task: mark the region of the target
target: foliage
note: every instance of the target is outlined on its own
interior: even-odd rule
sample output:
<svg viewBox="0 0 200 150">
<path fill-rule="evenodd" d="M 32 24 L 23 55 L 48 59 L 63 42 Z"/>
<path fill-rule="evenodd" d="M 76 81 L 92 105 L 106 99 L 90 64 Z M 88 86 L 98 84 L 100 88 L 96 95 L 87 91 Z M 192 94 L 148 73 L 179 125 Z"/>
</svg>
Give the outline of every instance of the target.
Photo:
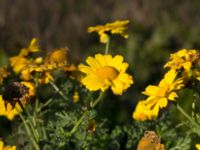
<svg viewBox="0 0 200 150">
<path fill-rule="evenodd" d="M 160 150 L 166 149 L 173 150 L 190 149 L 194 147 L 200 135 L 200 120 L 198 103 L 200 95 L 199 91 L 200 69 L 200 54 L 199 50 L 183 49 L 171 54 L 168 62 L 164 65 L 160 65 L 168 69 L 163 77 L 157 85 L 148 85 L 143 94 L 149 97 L 140 101 L 133 112 L 133 119 L 128 111 L 129 119 L 118 121 L 114 119 L 120 119 L 120 112 L 122 109 L 117 110 L 119 114 L 114 118 L 117 113 L 113 111 L 112 107 L 105 109 L 108 103 L 112 103 L 108 106 L 118 107 L 120 102 L 113 102 L 117 94 L 123 100 L 126 91 L 132 86 L 137 86 L 137 79 L 132 74 L 132 69 L 129 70 L 133 65 L 126 62 L 126 58 L 121 55 L 116 55 L 118 51 L 111 51 L 112 41 L 115 36 L 119 37 L 129 38 L 125 30 L 129 21 L 116 21 L 116 22 L 90 28 L 95 30 L 99 34 L 101 43 L 105 44 L 105 50 L 99 52 L 94 56 L 89 56 L 86 60 L 87 65 L 81 64 L 76 66 L 68 61 L 69 48 L 64 48 L 56 49 L 44 56 L 40 55 L 41 49 L 37 39 L 34 38 L 26 48 L 22 48 L 17 55 L 10 57 L 8 66 L 5 66 L 0 69 L 0 78 L 2 90 L 0 115 L 5 117 L 1 122 L 7 122 L 6 118 L 10 120 L 11 127 L 8 134 L 4 134 L 3 140 L 10 145 L 17 145 L 10 148 L 25 149 L 44 149 L 46 150 L 53 149 L 135 149 L 142 150 L 140 145 L 147 147 L 151 150 L 155 149 Z M 192 90 L 192 97 L 185 99 L 192 102 L 191 112 L 192 116 L 179 104 L 185 102 L 180 94 L 186 89 Z M 186 118 L 174 121 L 173 117 L 177 112 L 170 111 L 174 109 Z M 141 54 L 141 58 L 146 59 L 145 55 Z M 1 140 L 3 148 L 7 148 Z M 158 57 L 155 53 L 154 58 Z M 150 49 L 154 45 L 150 45 Z M 122 114 L 121 118 L 125 118 Z"/>
</svg>

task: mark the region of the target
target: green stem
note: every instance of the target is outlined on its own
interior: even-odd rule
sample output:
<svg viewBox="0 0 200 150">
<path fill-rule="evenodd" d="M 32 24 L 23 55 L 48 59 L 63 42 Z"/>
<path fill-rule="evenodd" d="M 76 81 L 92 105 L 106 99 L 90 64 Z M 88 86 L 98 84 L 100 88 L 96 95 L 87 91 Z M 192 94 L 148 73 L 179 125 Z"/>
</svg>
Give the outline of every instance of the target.
<svg viewBox="0 0 200 150">
<path fill-rule="evenodd" d="M 106 44 L 105 50 L 105 54 L 108 54 L 109 50 L 110 42 L 110 36 L 108 36 L 108 40 Z"/>
<path fill-rule="evenodd" d="M 196 124 L 196 122 L 183 110 L 181 106 L 177 104 L 177 109 L 190 121 Z"/>
<path fill-rule="evenodd" d="M 68 136 L 72 136 L 71 135 L 76 132 L 79 126 L 85 118 L 87 116 L 88 112 L 89 111 L 85 111 L 81 117 L 76 123 L 69 133 L 65 134 Z"/>
<path fill-rule="evenodd" d="M 19 113 L 19 115 L 25 127 L 26 131 L 32 142 L 34 147 L 35 147 L 36 150 L 40 150 L 40 149 L 37 143 L 32 136 L 31 130 L 30 129 L 25 119 L 21 113 Z"/>
<path fill-rule="evenodd" d="M 36 140 L 38 143 L 39 139 L 39 134 L 37 130 L 37 126 L 36 122 L 35 117 L 31 116 L 31 115 L 28 109 L 26 107 L 25 109 L 25 113 L 27 114 L 30 126 L 30 127 L 35 138 L 35 142 Z"/>
<path fill-rule="evenodd" d="M 70 136 L 77 131 L 78 128 L 88 114 L 88 112 L 90 111 L 86 110 L 81 117 L 76 123 L 73 128 L 72 128 L 70 132 L 66 133 L 67 136 Z M 101 92 L 97 98 L 94 102 L 95 103 L 91 103 L 90 106 L 92 108 L 94 108 L 102 99 L 104 95 L 104 92 L 101 91 Z"/>
<path fill-rule="evenodd" d="M 104 95 L 104 92 L 101 91 L 101 92 L 97 98 L 94 102 L 90 104 L 91 108 L 94 108 L 102 99 Z"/>
<path fill-rule="evenodd" d="M 65 100 L 69 100 L 67 98 L 62 91 L 58 88 L 56 84 L 53 84 L 55 83 L 51 81 L 48 83 L 50 83 L 52 87 L 57 91 L 55 92 L 58 92 L 61 97 Z"/>
<path fill-rule="evenodd" d="M 30 126 L 30 130 L 31 129 L 34 136 L 34 138 L 36 142 L 40 140 L 37 139 L 39 138 L 39 134 L 38 133 L 35 129 L 36 123 L 34 119 L 30 114 L 30 113 L 27 108 L 26 109 L 20 101 L 18 102 L 20 106 L 23 111 L 24 112 L 25 112 L 28 117 L 28 122 Z"/>
<path fill-rule="evenodd" d="M 41 105 L 43 106 L 38 107 L 36 111 L 37 113 L 41 111 L 41 110 L 49 105 L 53 100 L 51 97 L 49 100 L 48 100 L 43 104 Z"/>
</svg>

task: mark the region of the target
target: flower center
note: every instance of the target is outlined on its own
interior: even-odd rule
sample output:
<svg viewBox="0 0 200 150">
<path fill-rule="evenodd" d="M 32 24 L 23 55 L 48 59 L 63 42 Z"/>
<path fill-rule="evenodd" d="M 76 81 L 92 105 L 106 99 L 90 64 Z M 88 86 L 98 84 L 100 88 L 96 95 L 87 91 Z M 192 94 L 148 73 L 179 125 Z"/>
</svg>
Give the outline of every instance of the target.
<svg viewBox="0 0 200 150">
<path fill-rule="evenodd" d="M 117 78 L 118 74 L 119 74 L 118 70 L 113 67 L 109 66 L 106 66 L 102 67 L 96 71 L 96 73 L 100 79 L 104 80 L 107 79 L 111 81 Z"/>
<path fill-rule="evenodd" d="M 170 86 L 171 85 L 164 85 L 166 86 L 161 87 L 159 91 L 158 92 L 158 96 L 162 97 L 166 97 L 167 93 L 169 92 Z"/>
</svg>

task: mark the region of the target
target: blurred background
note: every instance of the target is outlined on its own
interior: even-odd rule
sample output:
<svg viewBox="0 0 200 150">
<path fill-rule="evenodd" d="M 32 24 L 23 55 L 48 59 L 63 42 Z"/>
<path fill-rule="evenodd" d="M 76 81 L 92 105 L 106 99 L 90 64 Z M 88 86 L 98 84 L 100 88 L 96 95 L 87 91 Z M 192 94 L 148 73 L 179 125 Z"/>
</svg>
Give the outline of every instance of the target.
<svg viewBox="0 0 200 150">
<path fill-rule="evenodd" d="M 88 26 L 103 24 L 117 20 L 130 20 L 128 30 L 129 38 L 126 40 L 117 36 L 112 37 L 111 42 L 111 54 L 122 54 L 126 61 L 130 64 L 129 73 L 134 76 L 135 83 L 125 94 L 123 98 L 111 95 L 110 100 L 104 103 L 112 103 L 112 105 L 105 104 L 105 112 L 108 111 L 107 115 L 112 119 L 115 114 L 115 121 L 119 123 L 132 120 L 131 115 L 137 101 L 144 97 L 139 93 L 144 90 L 147 85 L 157 83 L 161 79 L 164 72 L 163 67 L 164 63 L 169 59 L 169 54 L 183 48 L 196 49 L 200 49 L 200 0 L 169 0 L 165 1 L 155 0 L 148 1 L 144 0 L 83 0 L 79 1 L 73 0 L 0 0 L 0 65 L 4 65 L 8 63 L 8 57 L 17 54 L 21 48 L 26 47 L 34 36 L 39 39 L 43 55 L 48 52 L 56 48 L 66 47 L 67 46 L 70 50 L 69 54 L 70 62 L 77 64 L 84 60 L 87 56 L 104 51 L 104 45 L 99 44 L 98 35 L 94 33 L 90 34 L 87 33 Z M 109 113 L 113 110 L 112 114 Z"/>
</svg>

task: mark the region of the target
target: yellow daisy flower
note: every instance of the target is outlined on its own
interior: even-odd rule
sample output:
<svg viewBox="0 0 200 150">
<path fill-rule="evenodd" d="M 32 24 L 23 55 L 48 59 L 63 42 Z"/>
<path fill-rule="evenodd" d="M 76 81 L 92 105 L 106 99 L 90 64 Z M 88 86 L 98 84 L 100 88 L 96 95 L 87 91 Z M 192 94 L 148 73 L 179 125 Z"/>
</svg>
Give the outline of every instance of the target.
<svg viewBox="0 0 200 150">
<path fill-rule="evenodd" d="M 13 120 L 15 116 L 22 112 L 22 110 L 19 104 L 17 102 L 14 108 L 13 107 L 10 103 L 6 104 L 5 103 L 5 102 L 2 97 L 2 95 L 0 95 L 0 116 L 4 116 L 8 118 L 6 119 Z"/>
<path fill-rule="evenodd" d="M 177 73 L 175 70 L 171 69 L 165 74 L 164 79 L 161 80 L 158 86 L 150 85 L 147 87 L 143 93 L 144 94 L 148 96 L 150 96 L 144 101 L 140 102 L 136 108 L 135 112 L 133 113 L 133 117 L 134 119 L 143 121 L 148 119 L 151 120 L 157 118 L 159 111 L 160 108 L 163 108 L 167 106 L 168 102 L 168 100 L 175 101 L 175 100 L 178 96 L 176 92 L 175 91 L 180 89 L 184 86 L 183 81 L 183 79 L 176 79 Z M 146 115 L 147 117 L 142 117 L 138 116 L 143 113 L 144 116 Z"/>
<path fill-rule="evenodd" d="M 196 150 L 200 150 L 200 144 L 196 144 L 195 147 L 198 149 Z"/>
<path fill-rule="evenodd" d="M 50 64 L 56 67 L 62 67 L 66 66 L 67 62 L 67 58 L 68 50 L 67 48 L 63 48 L 55 50 L 48 54 L 48 56 L 46 58 L 46 63 L 49 64 Z"/>
<path fill-rule="evenodd" d="M 14 72 L 17 74 L 19 74 L 23 69 L 31 64 L 31 61 L 26 58 L 22 56 L 16 56 L 12 57 L 8 60 L 10 60 L 11 67 L 13 67 Z"/>
<path fill-rule="evenodd" d="M 0 142 L 0 150 L 16 150 L 16 146 L 4 146 L 4 143 L 1 139 Z"/>
<path fill-rule="evenodd" d="M 48 84 L 49 82 L 54 80 L 54 79 L 51 74 L 50 72 L 46 71 L 47 72 L 43 72 L 42 76 L 39 78 L 38 79 L 39 83 L 42 84 Z"/>
<path fill-rule="evenodd" d="M 108 23 L 104 25 L 98 25 L 93 27 L 89 27 L 88 30 L 89 33 L 93 32 L 97 32 L 99 34 L 100 38 L 100 42 L 103 43 L 107 43 L 109 37 L 108 33 L 114 34 L 118 34 L 125 38 L 128 38 L 128 34 L 124 32 L 128 28 L 126 27 L 129 22 L 129 20 L 124 20 L 122 21 L 117 21 L 110 23 Z"/>
<path fill-rule="evenodd" d="M 35 87 L 33 83 L 29 82 L 21 81 L 23 82 L 19 82 L 22 84 L 26 86 L 27 88 L 28 86 L 28 90 L 27 97 L 31 97 L 35 96 L 36 92 L 36 91 Z"/>
<path fill-rule="evenodd" d="M 165 67 L 170 67 L 171 69 L 175 69 L 175 70 L 183 68 L 184 69 L 187 71 L 189 71 L 190 70 L 192 66 L 195 61 L 199 61 L 198 60 L 200 57 L 200 55 L 198 51 L 196 50 L 192 50 L 182 49 L 175 53 L 171 54 L 169 62 L 166 63 L 164 67 L 167 68 Z"/>
<path fill-rule="evenodd" d="M 153 111 L 146 107 L 146 101 L 144 100 L 140 101 L 139 101 L 137 105 L 135 110 L 132 115 L 133 119 L 137 120 L 138 121 L 152 120 L 156 118 L 159 110 L 159 107 L 156 106 Z"/>
<path fill-rule="evenodd" d="M 22 57 L 26 56 L 31 52 L 38 52 L 39 51 L 39 47 L 38 40 L 39 39 L 33 38 L 30 43 L 28 47 L 29 48 L 25 48 L 21 49 L 19 56 L 24 56 Z"/>
<path fill-rule="evenodd" d="M 132 83 L 133 85 L 133 81 L 132 76 L 126 73 L 126 71 L 128 67 L 128 63 L 123 62 L 124 58 L 122 56 L 118 55 L 114 57 L 110 55 L 108 55 L 96 54 L 95 57 L 88 57 L 86 61 L 89 66 L 83 65 L 84 64 L 79 65 L 79 70 L 87 75 L 85 77 L 81 79 L 81 82 L 91 91 L 95 91 L 99 90 L 104 91 L 110 87 L 115 95 L 121 95 Z"/>
</svg>

